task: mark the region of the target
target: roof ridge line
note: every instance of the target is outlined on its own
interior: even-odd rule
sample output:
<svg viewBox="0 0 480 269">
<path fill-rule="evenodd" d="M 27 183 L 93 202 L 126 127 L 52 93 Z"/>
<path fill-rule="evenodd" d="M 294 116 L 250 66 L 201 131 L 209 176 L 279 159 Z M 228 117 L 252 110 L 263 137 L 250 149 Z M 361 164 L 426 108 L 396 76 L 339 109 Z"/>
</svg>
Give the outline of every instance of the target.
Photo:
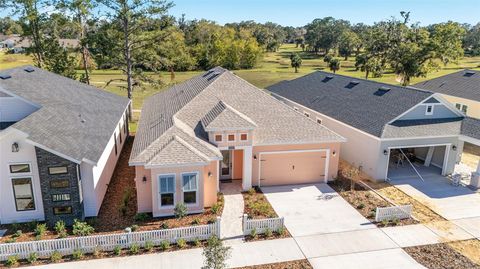
<svg viewBox="0 0 480 269">
<path fill-rule="evenodd" d="M 233 107 L 229 105 L 229 104 L 222 101 L 221 101 L 226 107 L 226 108 L 230 110 L 245 120 L 256 126 L 258 125 L 250 118 L 246 115 L 237 110 Z"/>
</svg>

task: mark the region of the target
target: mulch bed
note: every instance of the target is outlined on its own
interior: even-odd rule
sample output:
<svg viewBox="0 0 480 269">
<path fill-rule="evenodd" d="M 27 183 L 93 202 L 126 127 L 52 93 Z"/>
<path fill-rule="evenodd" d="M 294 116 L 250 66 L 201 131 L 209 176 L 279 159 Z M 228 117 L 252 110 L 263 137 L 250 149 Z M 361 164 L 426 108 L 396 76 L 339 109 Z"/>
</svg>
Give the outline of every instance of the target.
<svg viewBox="0 0 480 269">
<path fill-rule="evenodd" d="M 357 210 L 360 214 L 379 227 L 386 227 L 408 225 L 419 223 L 413 219 L 406 219 L 380 223 L 382 222 L 375 222 L 375 213 L 377 207 L 385 207 L 392 206 L 391 204 L 383 199 L 375 193 L 358 183 L 354 185 L 353 192 L 351 189 L 351 179 L 347 176 L 345 170 L 350 168 L 346 164 L 340 165 L 339 174 L 336 180 L 328 183 L 333 189 Z M 358 178 L 354 179 L 358 181 Z"/>
<path fill-rule="evenodd" d="M 256 187 L 252 187 L 248 192 L 242 192 L 243 197 L 244 201 L 244 212 L 250 217 L 248 218 L 257 219 L 274 218 L 279 217 L 275 211 L 264 195 L 260 188 Z"/>
<path fill-rule="evenodd" d="M 293 261 L 276 263 L 260 265 L 251 266 L 234 268 L 237 269 L 313 269 L 312 265 L 308 262 L 309 261 L 305 259 L 303 260 L 297 260 Z"/>
<path fill-rule="evenodd" d="M 405 251 L 417 261 L 417 262 L 430 269 L 480 269 L 480 266 L 472 262 L 472 261 L 444 243 L 431 245 L 404 248 Z"/>
</svg>

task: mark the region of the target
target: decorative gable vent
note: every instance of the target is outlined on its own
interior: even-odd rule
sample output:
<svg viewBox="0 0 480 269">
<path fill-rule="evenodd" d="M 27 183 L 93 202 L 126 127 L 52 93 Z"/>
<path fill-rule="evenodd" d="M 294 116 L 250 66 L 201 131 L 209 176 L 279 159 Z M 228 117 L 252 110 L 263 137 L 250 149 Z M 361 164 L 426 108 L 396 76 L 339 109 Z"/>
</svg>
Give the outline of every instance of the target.
<svg viewBox="0 0 480 269">
<path fill-rule="evenodd" d="M 0 74 L 0 79 L 5 80 L 11 78 L 11 75 L 7 74 Z"/>
</svg>

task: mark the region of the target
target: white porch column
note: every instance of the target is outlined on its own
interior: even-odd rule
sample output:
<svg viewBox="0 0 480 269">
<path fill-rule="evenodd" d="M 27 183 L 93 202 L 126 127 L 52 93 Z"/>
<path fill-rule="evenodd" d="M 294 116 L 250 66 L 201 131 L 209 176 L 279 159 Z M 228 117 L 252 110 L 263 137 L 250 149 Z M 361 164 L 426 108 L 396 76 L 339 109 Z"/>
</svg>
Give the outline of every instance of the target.
<svg viewBox="0 0 480 269">
<path fill-rule="evenodd" d="M 480 174 L 480 160 L 479 163 L 478 163 L 476 172 L 479 174 Z"/>
<path fill-rule="evenodd" d="M 252 186 L 252 146 L 248 146 L 243 149 L 243 170 L 242 187 L 244 191 L 245 191 L 249 190 Z"/>
<path fill-rule="evenodd" d="M 428 167 L 430 166 L 434 151 L 435 147 L 432 146 L 428 148 L 428 151 L 425 159 L 424 166 Z"/>
</svg>

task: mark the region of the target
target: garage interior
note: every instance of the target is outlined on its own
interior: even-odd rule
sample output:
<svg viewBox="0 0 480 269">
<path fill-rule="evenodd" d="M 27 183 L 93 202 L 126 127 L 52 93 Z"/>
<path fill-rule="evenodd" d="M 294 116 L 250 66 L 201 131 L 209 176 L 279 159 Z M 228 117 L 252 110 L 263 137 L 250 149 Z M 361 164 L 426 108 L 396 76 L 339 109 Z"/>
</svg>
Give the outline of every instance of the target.
<svg viewBox="0 0 480 269">
<path fill-rule="evenodd" d="M 389 158 L 389 162 L 387 176 L 388 180 L 411 179 L 424 180 L 429 177 L 442 175 L 442 171 L 444 166 L 446 145 L 440 146 L 408 147 L 400 148 L 394 148 L 390 149 Z"/>
</svg>

